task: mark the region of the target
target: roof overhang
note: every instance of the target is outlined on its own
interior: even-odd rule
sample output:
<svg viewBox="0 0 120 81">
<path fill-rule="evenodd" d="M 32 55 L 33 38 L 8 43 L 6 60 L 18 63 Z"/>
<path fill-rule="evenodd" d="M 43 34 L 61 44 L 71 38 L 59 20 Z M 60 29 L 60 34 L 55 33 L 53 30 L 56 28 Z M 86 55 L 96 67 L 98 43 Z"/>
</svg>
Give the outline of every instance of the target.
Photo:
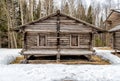
<svg viewBox="0 0 120 81">
<path fill-rule="evenodd" d="M 110 33 L 120 31 L 120 25 L 118 25 L 113 28 L 109 30 Z"/>
</svg>

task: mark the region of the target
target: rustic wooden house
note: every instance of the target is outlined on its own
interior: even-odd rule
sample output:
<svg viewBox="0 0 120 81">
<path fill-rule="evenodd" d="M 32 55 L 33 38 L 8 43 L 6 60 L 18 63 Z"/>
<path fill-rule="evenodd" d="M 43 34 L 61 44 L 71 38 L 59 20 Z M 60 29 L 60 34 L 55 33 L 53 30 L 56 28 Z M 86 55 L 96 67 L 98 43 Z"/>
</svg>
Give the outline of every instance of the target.
<svg viewBox="0 0 120 81">
<path fill-rule="evenodd" d="M 58 61 L 60 60 L 60 56 L 63 55 L 89 55 L 93 54 L 92 43 L 93 45 L 93 38 L 95 33 L 99 33 L 103 32 L 103 30 L 95 26 L 84 21 L 80 20 L 77 19 L 62 13 L 58 10 L 57 12 L 50 15 L 37 20 L 21 26 L 16 28 L 17 29 L 13 29 L 18 32 L 22 32 L 24 36 L 24 47 L 22 53 L 25 57 L 27 59 L 28 57 L 32 55 L 37 56 L 37 55 L 41 56 L 44 55 L 48 56 L 55 55 Z"/>
<path fill-rule="evenodd" d="M 111 38 L 112 48 L 115 49 L 115 52 L 120 51 L 120 25 L 118 25 L 113 28 L 108 31 L 111 33 Z"/>
<path fill-rule="evenodd" d="M 107 18 L 105 22 L 106 24 L 106 29 L 110 32 L 108 36 L 108 38 L 109 42 L 108 40 L 110 46 L 114 49 L 116 50 L 120 50 L 120 46 L 119 43 L 120 45 L 119 39 L 120 41 L 120 9 L 113 9 L 115 10 L 111 10 L 111 12 Z"/>
<path fill-rule="evenodd" d="M 112 9 L 110 13 L 105 21 L 105 27 L 106 25 L 105 29 L 108 30 L 109 30 L 117 26 L 118 25 L 120 25 L 120 9 Z M 112 47 L 113 43 L 112 45 L 112 41 L 111 34 L 109 33 L 107 33 L 106 36 L 107 39 L 106 42 L 107 45 Z"/>
</svg>

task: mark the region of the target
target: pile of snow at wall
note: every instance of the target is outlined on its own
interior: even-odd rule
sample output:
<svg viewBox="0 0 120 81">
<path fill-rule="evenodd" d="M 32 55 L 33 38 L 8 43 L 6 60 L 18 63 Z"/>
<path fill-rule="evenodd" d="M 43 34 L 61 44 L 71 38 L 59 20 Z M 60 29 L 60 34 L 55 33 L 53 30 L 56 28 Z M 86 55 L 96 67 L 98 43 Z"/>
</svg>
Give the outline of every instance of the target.
<svg viewBox="0 0 120 81">
<path fill-rule="evenodd" d="M 110 64 L 120 64 L 120 58 L 117 56 L 112 54 L 111 52 L 115 51 L 113 50 L 101 50 L 97 48 L 95 48 L 93 49 L 97 52 L 95 54 L 100 56 L 104 59 L 108 60 L 112 63 Z"/>
<path fill-rule="evenodd" d="M 120 65 L 70 65 L 54 64 L 35 64 L 37 65 L 33 64 L 11 64 L 9 65 L 1 65 L 0 68 L 0 81 L 120 81 Z"/>
<path fill-rule="evenodd" d="M 17 56 L 21 55 L 20 54 L 21 49 L 0 49 L 0 64 L 8 64 L 15 60 Z"/>
</svg>

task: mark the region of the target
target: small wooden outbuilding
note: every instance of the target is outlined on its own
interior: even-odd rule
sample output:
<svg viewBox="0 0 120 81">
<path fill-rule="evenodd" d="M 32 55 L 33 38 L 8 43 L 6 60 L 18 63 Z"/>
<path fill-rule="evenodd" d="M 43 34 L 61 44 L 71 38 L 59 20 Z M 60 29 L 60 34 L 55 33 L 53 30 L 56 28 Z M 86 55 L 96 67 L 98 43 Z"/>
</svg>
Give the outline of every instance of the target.
<svg viewBox="0 0 120 81">
<path fill-rule="evenodd" d="M 93 25 L 81 20 L 79 20 L 75 18 L 62 13 L 58 10 L 57 12 L 50 15 L 37 20 L 21 26 L 16 28 L 17 29 L 13 29 L 18 32 L 22 32 L 24 36 L 24 47 L 22 51 L 22 53 L 25 57 L 26 59 L 30 57 L 29 56 L 33 55 L 40 56 L 45 55 L 47 56 L 56 55 L 58 61 L 59 59 L 60 61 L 60 56 L 63 55 L 89 55 L 93 54 L 93 48 L 92 50 L 93 44 L 93 38 L 95 33 L 101 33 L 105 31 Z"/>
<path fill-rule="evenodd" d="M 116 26 L 108 31 L 110 32 L 112 36 L 111 37 L 112 48 L 115 49 L 116 53 L 118 49 L 120 52 L 120 25 L 119 25 L 117 26 Z"/>
<path fill-rule="evenodd" d="M 118 50 L 120 50 L 120 40 L 119 42 L 120 38 L 120 9 L 112 9 L 111 12 L 107 18 L 105 22 L 106 23 L 106 27 L 109 32 L 108 39 L 110 44 L 109 45 L 114 49 L 117 51 Z"/>
<path fill-rule="evenodd" d="M 111 29 L 116 27 L 116 26 L 120 25 L 120 9 L 112 9 L 110 13 L 105 21 L 105 24 L 106 28 L 105 26 L 106 30 L 110 31 L 109 30 Z M 112 38 L 110 37 L 112 37 L 110 33 L 107 33 L 106 36 L 107 40 L 106 43 L 108 46 L 112 46 L 114 44 L 112 42 Z"/>
</svg>

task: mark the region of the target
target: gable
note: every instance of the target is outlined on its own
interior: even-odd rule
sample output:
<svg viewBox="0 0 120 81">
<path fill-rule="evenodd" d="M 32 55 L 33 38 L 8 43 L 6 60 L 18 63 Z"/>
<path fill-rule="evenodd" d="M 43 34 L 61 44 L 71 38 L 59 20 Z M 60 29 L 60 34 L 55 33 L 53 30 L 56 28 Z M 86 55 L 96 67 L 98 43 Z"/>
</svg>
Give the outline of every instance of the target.
<svg viewBox="0 0 120 81">
<path fill-rule="evenodd" d="M 107 26 L 111 26 L 110 27 L 109 29 L 114 27 L 115 26 L 120 25 L 120 12 L 113 10 L 110 14 L 106 20 L 106 22 Z"/>
<path fill-rule="evenodd" d="M 103 30 L 97 27 L 95 27 L 95 26 L 88 23 L 84 21 L 80 20 L 77 19 L 66 15 L 61 13 L 56 13 L 52 14 L 46 17 L 39 19 L 35 21 L 19 27 L 17 30 L 22 29 L 25 31 L 34 31 L 38 32 L 36 31 L 43 32 L 56 32 L 57 27 L 57 23 L 59 19 L 60 31 L 61 32 L 77 32 L 75 33 L 80 32 L 92 32 L 93 30 L 98 31 L 103 31 Z"/>
<path fill-rule="evenodd" d="M 77 32 L 75 33 L 80 32 L 92 32 L 92 28 L 86 25 L 85 25 L 82 23 L 77 22 L 77 21 L 64 16 L 60 15 L 59 19 L 60 23 L 60 32 Z M 57 16 L 53 16 L 51 17 L 46 19 L 42 21 L 40 21 L 36 23 L 29 25 L 28 24 L 25 28 L 25 31 L 34 31 L 49 32 L 56 32 L 57 26 Z"/>
</svg>

